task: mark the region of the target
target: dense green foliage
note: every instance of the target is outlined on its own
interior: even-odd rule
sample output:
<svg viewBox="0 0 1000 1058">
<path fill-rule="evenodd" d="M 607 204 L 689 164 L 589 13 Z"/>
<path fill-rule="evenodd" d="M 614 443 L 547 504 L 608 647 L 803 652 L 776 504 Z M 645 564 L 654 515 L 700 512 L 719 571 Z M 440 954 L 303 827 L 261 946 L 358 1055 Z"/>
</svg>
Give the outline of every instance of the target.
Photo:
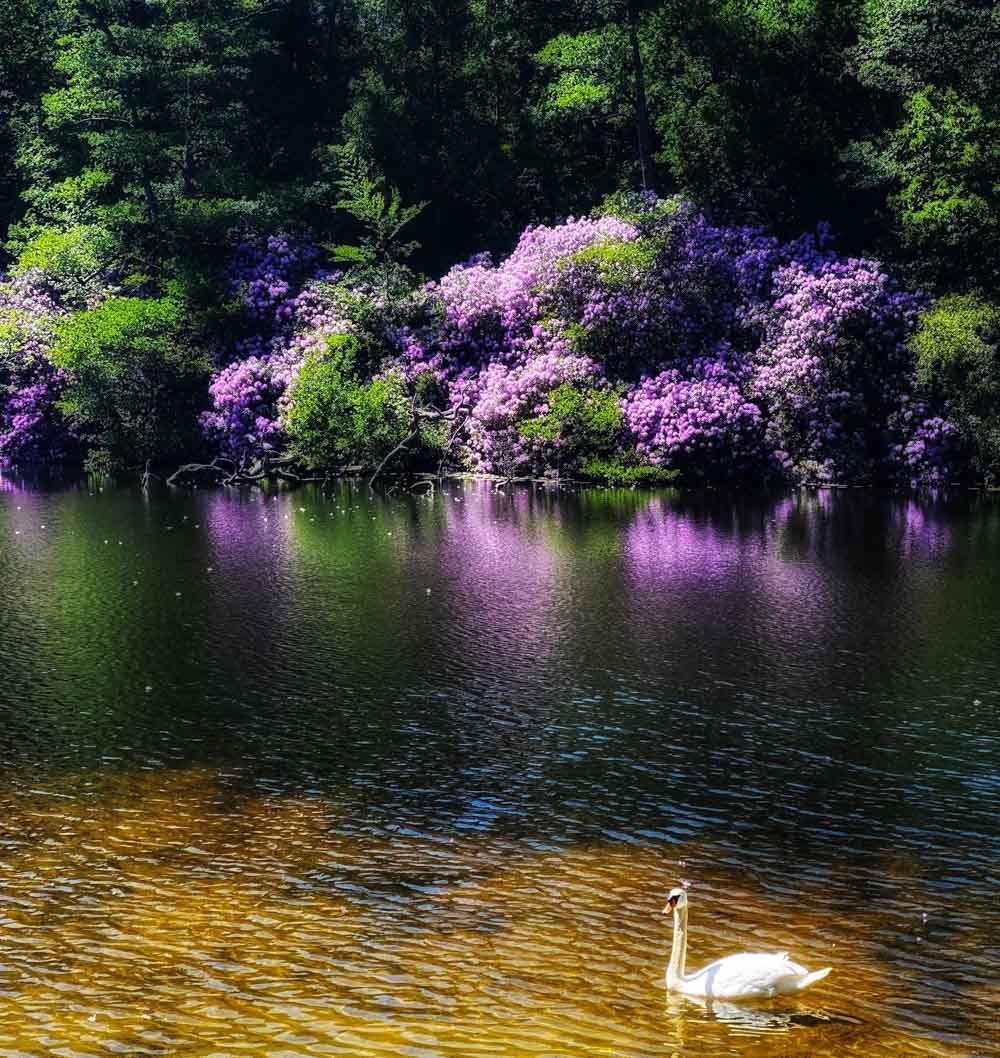
<svg viewBox="0 0 1000 1058">
<path fill-rule="evenodd" d="M 608 388 L 566 382 L 555 387 L 547 397 L 544 411 L 532 417 L 522 419 L 517 426 L 522 437 L 546 442 L 558 451 L 565 450 L 591 467 L 600 466 L 599 461 L 613 454 L 619 445 L 624 426 L 624 416 L 620 403 L 621 392 Z"/>
<path fill-rule="evenodd" d="M 588 209 L 608 192 L 647 184 L 793 231 L 829 218 L 856 248 L 894 249 L 936 280 L 950 276 L 957 261 L 981 283 L 996 268 L 995 252 L 985 243 L 995 219 L 1000 17 L 994 4 L 970 0 L 594 0 L 539 4 L 523 0 L 419 0 L 405 4 L 371 0 L 71 0 L 10 0 L 0 14 L 0 155 L 4 160 L 0 207 L 16 250 L 42 226 L 102 223 L 120 235 L 119 272 L 158 273 L 169 261 L 209 253 L 231 228 L 306 226 L 322 239 L 349 242 L 332 206 L 343 196 L 343 151 L 379 169 L 408 203 L 429 201 L 412 232 L 425 248 L 420 264 L 434 270 L 484 245 L 507 246 L 524 224 Z"/>
<path fill-rule="evenodd" d="M 92 439 L 91 465 L 96 469 L 113 468 L 179 454 L 193 441 L 209 363 L 189 346 L 183 304 L 171 298 L 151 299 L 114 297 L 68 318 L 58 329 L 50 358 L 72 378 L 62 403 L 65 413 L 78 422 L 84 435 Z"/>
<path fill-rule="evenodd" d="M 325 349 L 306 358 L 290 390 L 290 402 L 282 423 L 291 441 L 292 452 L 308 467 L 324 468 L 347 464 L 353 460 L 366 464 L 377 464 L 406 438 L 411 428 L 411 405 L 402 377 L 392 372 L 366 383 L 358 369 L 358 343 L 351 337 L 339 336 L 328 341 Z"/>
<path fill-rule="evenodd" d="M 910 341 L 917 358 L 918 373 L 925 384 L 935 388 L 946 397 L 952 417 L 963 431 L 973 449 L 980 473 L 991 479 L 1000 478 L 1000 309 L 976 294 L 948 296 L 939 300 L 932 310 L 924 315 L 919 328 Z"/>
<path fill-rule="evenodd" d="M 984 474 L 997 473 L 994 371 L 1000 254 L 1000 7 L 982 0 L 411 0 L 7 0 L 0 11 L 0 218 L 8 258 L 1 272 L 40 277 L 69 314 L 53 356 L 75 379 L 64 408 L 114 461 L 133 463 L 182 447 L 208 356 L 248 335 L 222 276 L 238 244 L 272 234 L 309 232 L 331 268 L 346 269 L 396 334 L 400 305 L 427 275 L 482 249 L 507 252 L 525 226 L 581 215 L 605 199 L 627 220 L 626 191 L 647 188 L 666 202 L 693 201 L 719 223 L 761 223 L 784 239 L 828 220 L 846 252 L 876 256 L 912 286 L 941 298 L 915 340 L 924 379 L 953 410 Z M 314 402 L 294 428 L 298 451 L 312 463 L 343 448 L 343 438 L 320 441 L 314 424 L 353 386 L 377 385 L 325 355 L 313 355 L 296 392 Z M 633 284 L 663 248 L 646 241 L 586 248 L 573 262 L 574 274 Z M 564 430 L 596 468 L 614 447 L 593 443 L 580 408 L 522 425 L 526 438 L 557 445 Z M 160 356 L 154 387 L 181 387 L 168 412 L 132 408 Z M 593 328 L 566 337 L 584 357 L 612 339 Z M 604 359 L 627 378 L 636 365 Z"/>
</svg>

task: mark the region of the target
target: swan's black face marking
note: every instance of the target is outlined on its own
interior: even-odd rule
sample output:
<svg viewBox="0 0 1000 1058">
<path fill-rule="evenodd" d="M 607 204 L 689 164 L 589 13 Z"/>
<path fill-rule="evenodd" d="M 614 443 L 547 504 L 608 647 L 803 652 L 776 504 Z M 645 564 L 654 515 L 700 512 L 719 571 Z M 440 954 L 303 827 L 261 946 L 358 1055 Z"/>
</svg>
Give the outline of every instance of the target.
<svg viewBox="0 0 1000 1058">
<path fill-rule="evenodd" d="M 683 890 L 675 889 L 668 894 L 667 903 L 663 910 L 664 914 L 670 913 L 677 909 L 678 905 L 682 907 L 686 906 L 685 894 Z"/>
</svg>

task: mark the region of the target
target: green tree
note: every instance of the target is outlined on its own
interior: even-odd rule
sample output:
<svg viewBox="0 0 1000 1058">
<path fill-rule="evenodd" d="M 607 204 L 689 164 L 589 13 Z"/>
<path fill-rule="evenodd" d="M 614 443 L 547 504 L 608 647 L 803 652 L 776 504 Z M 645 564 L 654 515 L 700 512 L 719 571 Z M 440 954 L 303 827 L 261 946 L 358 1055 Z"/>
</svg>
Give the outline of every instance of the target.
<svg viewBox="0 0 1000 1058">
<path fill-rule="evenodd" d="M 262 128 L 274 115 L 256 78 L 272 46 L 264 34 L 265 0 L 149 0 L 57 0 L 54 9 L 60 33 L 52 78 L 39 100 L 39 119 L 22 130 L 18 159 L 29 181 L 26 216 L 13 233 L 13 248 L 19 250 L 43 228 L 101 224 L 116 235 L 128 252 L 123 271 L 141 273 L 206 251 L 206 236 L 213 214 L 221 211 L 227 225 L 246 223 L 260 207 Z"/>
<path fill-rule="evenodd" d="M 374 467 L 406 439 L 412 429 L 412 404 L 402 376 L 393 371 L 366 383 L 358 370 L 359 349 L 355 338 L 335 335 L 322 352 L 306 358 L 291 388 L 289 404 L 283 416 L 283 426 L 291 441 L 291 454 L 310 468 L 327 469 L 352 463 Z"/>
<path fill-rule="evenodd" d="M 90 464 L 96 468 L 113 469 L 159 462 L 179 455 L 195 443 L 197 412 L 204 406 L 209 363 L 190 343 L 185 305 L 170 297 L 155 299 L 111 297 L 94 308 L 74 314 L 58 327 L 51 360 L 71 375 L 63 406 L 65 413 L 77 422 L 91 449 Z"/>
<path fill-rule="evenodd" d="M 361 226 L 361 235 L 356 244 L 332 246 L 334 259 L 353 268 L 358 278 L 373 282 L 385 297 L 402 296 L 413 287 L 415 279 L 405 262 L 421 244 L 415 241 L 403 241 L 402 232 L 426 209 L 427 201 L 405 207 L 398 188 L 385 186 L 384 181 L 372 173 L 371 165 L 361 158 L 353 147 L 348 145 L 333 149 L 340 175 L 335 183 L 340 194 L 336 207 L 349 214 Z"/>
<path fill-rule="evenodd" d="M 595 27 L 574 35 L 563 33 L 548 42 L 538 55 L 538 62 L 552 77 L 542 101 L 542 113 L 554 118 L 573 117 L 579 122 L 607 122 L 617 136 L 627 135 L 625 129 L 634 129 L 638 184 L 643 190 L 653 190 L 655 182 L 646 87 L 646 63 L 640 38 L 640 15 L 650 5 L 634 0 L 611 0 L 594 6 Z"/>
<path fill-rule="evenodd" d="M 996 241 L 1000 232 L 1000 121 L 977 104 L 961 99 L 953 89 L 928 89 L 915 92 L 906 103 L 907 120 L 890 142 L 884 159 L 898 188 L 889 200 L 898 218 L 904 246 L 913 250 L 920 273 L 946 274 L 952 283 L 957 273 L 994 280 L 1000 260 Z M 922 258 L 929 258 L 929 268 L 922 265 Z"/>
<path fill-rule="evenodd" d="M 44 0 L 6 0 L 0 7 L 0 231 L 4 231 L 19 213 L 19 198 L 32 174 L 30 166 L 17 167 L 20 144 L 37 120 L 38 100 L 51 78 L 55 51 L 56 23 L 51 4 Z"/>
<path fill-rule="evenodd" d="M 942 398 L 975 453 L 976 468 L 987 480 L 996 481 L 1000 476 L 1000 307 L 977 294 L 958 294 L 943 297 L 921 317 L 920 323 L 909 344 L 917 357 L 919 379 L 923 384 Z"/>
<path fill-rule="evenodd" d="M 857 197 L 849 203 L 838 184 L 838 152 L 860 129 L 869 112 L 861 88 L 843 76 L 844 50 L 856 33 L 856 2 L 849 0 L 669 0 L 656 5 L 646 32 L 650 54 L 650 110 L 660 145 L 657 160 L 671 179 L 674 189 L 704 204 L 720 207 L 743 218 L 756 218 L 789 231 L 825 218 L 857 227 Z"/>
<path fill-rule="evenodd" d="M 120 240 L 101 224 L 75 224 L 67 227 L 47 226 L 40 228 L 24 246 L 17 258 L 16 271 L 35 271 L 44 275 L 46 281 L 60 296 L 64 305 L 80 308 L 97 299 L 108 288 L 125 256 Z"/>
<path fill-rule="evenodd" d="M 848 58 L 860 83 L 872 91 L 878 121 L 844 152 L 853 185 L 879 193 L 889 222 L 883 241 L 890 254 L 903 261 L 916 279 L 946 289 L 960 283 L 970 288 L 995 283 L 1000 265 L 1000 251 L 996 250 L 1000 184 L 996 176 L 1000 153 L 996 142 L 1000 112 L 1000 70 L 995 59 L 1000 47 L 1000 11 L 995 4 L 969 0 L 873 0 L 864 5 L 860 39 Z"/>
</svg>

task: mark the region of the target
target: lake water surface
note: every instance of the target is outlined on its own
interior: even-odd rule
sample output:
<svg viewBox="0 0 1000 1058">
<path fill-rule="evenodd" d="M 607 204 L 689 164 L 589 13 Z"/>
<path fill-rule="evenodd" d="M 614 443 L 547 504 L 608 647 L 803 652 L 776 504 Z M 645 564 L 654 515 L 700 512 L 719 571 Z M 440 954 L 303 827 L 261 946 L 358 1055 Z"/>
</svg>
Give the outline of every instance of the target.
<svg viewBox="0 0 1000 1058">
<path fill-rule="evenodd" d="M 32 488 L 6 476 L 0 492 L 0 1055 L 391 1056 L 446 1058 L 1000 1055 L 1000 497 L 970 493 L 930 502 L 859 491 L 764 497 L 601 491 L 563 493 L 454 482 L 432 497 L 371 497 L 366 490 L 142 493 L 125 488 Z M 659 913 L 667 890 L 690 884 L 693 965 L 741 949 L 783 950 L 832 976 L 798 1001 L 707 1007 L 663 992 L 671 923 Z"/>
</svg>

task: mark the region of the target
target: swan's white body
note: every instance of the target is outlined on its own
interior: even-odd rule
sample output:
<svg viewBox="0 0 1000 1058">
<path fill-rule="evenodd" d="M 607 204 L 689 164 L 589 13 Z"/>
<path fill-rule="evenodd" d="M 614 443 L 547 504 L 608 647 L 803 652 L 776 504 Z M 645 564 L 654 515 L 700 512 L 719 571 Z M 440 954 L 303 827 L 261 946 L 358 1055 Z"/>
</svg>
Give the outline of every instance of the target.
<svg viewBox="0 0 1000 1058">
<path fill-rule="evenodd" d="M 673 910 L 674 934 L 670 961 L 666 973 L 667 990 L 704 998 L 735 999 L 767 998 L 798 993 L 826 977 L 831 967 L 812 972 L 792 961 L 786 953 L 740 953 L 714 961 L 695 973 L 685 974 L 688 910 L 686 892 L 676 889 L 671 892 L 666 910 Z"/>
</svg>

